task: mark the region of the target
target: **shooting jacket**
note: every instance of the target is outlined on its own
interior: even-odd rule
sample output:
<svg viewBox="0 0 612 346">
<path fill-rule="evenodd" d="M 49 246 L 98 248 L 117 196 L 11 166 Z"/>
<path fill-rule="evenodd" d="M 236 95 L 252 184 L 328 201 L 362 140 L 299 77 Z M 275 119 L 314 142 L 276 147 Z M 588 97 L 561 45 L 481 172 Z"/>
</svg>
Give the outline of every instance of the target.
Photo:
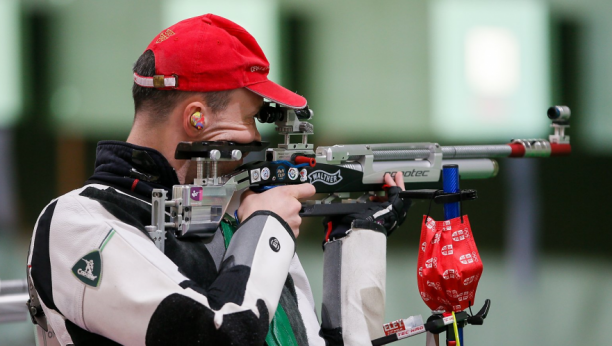
<svg viewBox="0 0 612 346">
<path fill-rule="evenodd" d="M 43 310 L 61 345 L 230 345 L 264 345 L 273 318 L 280 304 L 294 338 L 290 343 L 301 346 L 326 344 L 319 335 L 320 329 L 309 284 L 295 251 L 295 239 L 289 226 L 274 213 L 262 211 L 255 213 L 234 231 L 230 243 L 221 226 L 212 239 L 177 239 L 168 231 L 164 254 L 155 245 L 144 228 L 151 223 L 151 192 L 155 187 L 171 191 L 173 185 L 179 184 L 176 174 L 165 158 L 157 151 L 121 142 L 103 141 L 98 144 L 95 172 L 85 185 L 54 200 L 42 211 L 34 230 L 28 258 L 28 271 L 42 304 Z M 225 219 L 226 226 L 232 221 Z"/>
</svg>

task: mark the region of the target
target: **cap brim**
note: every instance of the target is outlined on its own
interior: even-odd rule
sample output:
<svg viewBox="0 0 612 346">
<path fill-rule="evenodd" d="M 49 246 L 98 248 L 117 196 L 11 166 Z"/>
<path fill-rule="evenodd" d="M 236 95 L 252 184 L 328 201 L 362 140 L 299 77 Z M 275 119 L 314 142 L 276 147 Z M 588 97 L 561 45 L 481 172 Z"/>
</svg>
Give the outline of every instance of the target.
<svg viewBox="0 0 612 346">
<path fill-rule="evenodd" d="M 301 109 L 307 106 L 307 100 L 303 97 L 269 80 L 266 81 L 246 86 L 246 88 L 255 93 L 274 102 L 284 106 L 296 109 Z"/>
</svg>

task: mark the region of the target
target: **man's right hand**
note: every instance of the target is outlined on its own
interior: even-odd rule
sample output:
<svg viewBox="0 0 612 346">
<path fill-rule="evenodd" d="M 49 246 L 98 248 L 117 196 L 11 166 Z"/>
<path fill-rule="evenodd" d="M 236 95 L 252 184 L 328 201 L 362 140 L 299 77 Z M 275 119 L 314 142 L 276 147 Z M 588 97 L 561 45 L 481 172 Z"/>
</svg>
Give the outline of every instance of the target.
<svg viewBox="0 0 612 346">
<path fill-rule="evenodd" d="M 306 198 L 313 196 L 316 191 L 313 185 L 306 183 L 304 184 L 279 186 L 266 191 L 262 193 L 256 193 L 250 190 L 243 193 L 241 199 L 241 203 L 238 209 L 238 216 L 240 220 L 245 220 L 253 213 L 260 210 L 265 210 L 273 212 L 282 218 L 289 226 L 297 239 L 299 232 L 299 227 L 301 223 L 301 218 L 299 215 L 302 205 L 299 199 Z"/>
</svg>

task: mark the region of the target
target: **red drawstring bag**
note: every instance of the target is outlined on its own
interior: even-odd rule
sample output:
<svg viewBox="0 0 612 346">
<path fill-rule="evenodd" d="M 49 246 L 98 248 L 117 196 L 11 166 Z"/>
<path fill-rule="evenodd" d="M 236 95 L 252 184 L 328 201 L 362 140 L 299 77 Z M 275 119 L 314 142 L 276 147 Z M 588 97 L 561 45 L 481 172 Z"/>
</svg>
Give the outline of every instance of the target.
<svg viewBox="0 0 612 346">
<path fill-rule="evenodd" d="M 460 312 L 473 305 L 477 286 L 483 270 L 483 265 L 478 252 L 467 215 L 446 221 L 435 221 L 427 215 L 423 217 L 418 260 L 418 271 L 417 275 L 419 291 L 424 302 L 430 309 L 435 310 Z"/>
</svg>

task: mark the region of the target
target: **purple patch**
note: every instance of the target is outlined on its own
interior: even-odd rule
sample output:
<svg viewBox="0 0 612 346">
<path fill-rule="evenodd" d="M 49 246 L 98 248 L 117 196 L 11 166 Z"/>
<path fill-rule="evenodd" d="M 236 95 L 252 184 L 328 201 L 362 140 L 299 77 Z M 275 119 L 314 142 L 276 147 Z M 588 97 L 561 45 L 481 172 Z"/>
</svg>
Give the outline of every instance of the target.
<svg viewBox="0 0 612 346">
<path fill-rule="evenodd" d="M 192 187 L 190 191 L 190 198 L 195 201 L 202 201 L 203 197 L 203 188 L 201 187 Z"/>
</svg>

